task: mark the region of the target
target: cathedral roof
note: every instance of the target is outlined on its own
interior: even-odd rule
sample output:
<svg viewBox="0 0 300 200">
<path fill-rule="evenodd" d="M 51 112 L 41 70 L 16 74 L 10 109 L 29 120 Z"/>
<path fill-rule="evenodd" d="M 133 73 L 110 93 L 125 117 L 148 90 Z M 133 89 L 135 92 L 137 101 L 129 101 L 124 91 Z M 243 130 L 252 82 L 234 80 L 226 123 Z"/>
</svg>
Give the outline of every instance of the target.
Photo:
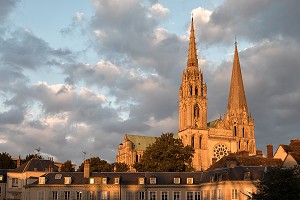
<svg viewBox="0 0 300 200">
<path fill-rule="evenodd" d="M 146 149 L 149 145 L 154 143 L 155 142 L 157 137 L 147 136 L 134 135 L 130 135 L 126 134 L 127 139 L 131 141 L 134 144 L 133 147 L 135 150 L 146 150 Z"/>
<path fill-rule="evenodd" d="M 187 69 L 192 68 L 198 68 L 198 62 L 197 53 L 195 37 L 194 28 L 193 18 L 192 17 L 190 32 L 189 51 L 188 49 Z"/>
<path fill-rule="evenodd" d="M 237 42 L 235 42 L 234 58 L 232 68 L 232 74 L 231 79 L 229 96 L 228 101 L 228 113 L 232 114 L 239 110 L 245 110 L 248 114 L 248 109 L 247 105 L 245 92 L 243 82 L 238 52 L 237 47 Z"/>
</svg>

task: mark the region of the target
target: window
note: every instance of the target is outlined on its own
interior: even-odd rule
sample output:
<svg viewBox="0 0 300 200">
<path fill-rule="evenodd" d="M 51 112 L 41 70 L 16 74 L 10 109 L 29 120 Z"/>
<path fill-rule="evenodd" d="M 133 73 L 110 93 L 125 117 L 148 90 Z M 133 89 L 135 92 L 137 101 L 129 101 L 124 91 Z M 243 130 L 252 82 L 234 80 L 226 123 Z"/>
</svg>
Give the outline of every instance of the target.
<svg viewBox="0 0 300 200">
<path fill-rule="evenodd" d="M 176 177 L 178 178 L 174 178 L 174 184 L 180 184 L 180 178 Z"/>
<path fill-rule="evenodd" d="M 107 200 L 108 198 L 108 191 L 102 191 L 100 197 L 101 200 Z"/>
<path fill-rule="evenodd" d="M 187 184 L 193 184 L 193 178 L 187 178 Z"/>
<path fill-rule="evenodd" d="M 157 195 L 155 191 L 150 191 L 149 194 L 150 199 L 148 200 L 157 200 Z"/>
<path fill-rule="evenodd" d="M 52 200 L 57 200 L 58 198 L 58 192 L 56 191 L 52 191 Z"/>
<path fill-rule="evenodd" d="M 18 187 L 19 182 L 18 178 L 12 178 L 12 187 Z"/>
<path fill-rule="evenodd" d="M 83 199 L 83 195 L 82 191 L 76 191 L 76 200 L 82 200 Z"/>
<path fill-rule="evenodd" d="M 130 191 L 126 191 L 126 200 L 132 200 L 133 198 L 133 193 Z"/>
<path fill-rule="evenodd" d="M 88 191 L 87 194 L 87 199 L 90 200 L 96 200 L 96 196 L 95 191 Z"/>
<path fill-rule="evenodd" d="M 203 193 L 203 199 L 206 200 L 207 200 L 208 195 L 208 191 L 206 190 L 204 190 Z"/>
<path fill-rule="evenodd" d="M 113 191 L 112 198 L 112 200 L 119 200 L 120 198 L 119 191 Z"/>
<path fill-rule="evenodd" d="M 234 137 L 238 136 L 237 135 L 237 129 L 235 125 L 234 127 Z"/>
<path fill-rule="evenodd" d="M 0 180 L 2 183 L 3 179 L 3 175 L 0 175 Z"/>
<path fill-rule="evenodd" d="M 195 91 L 195 95 L 198 96 L 198 87 L 196 85 Z"/>
<path fill-rule="evenodd" d="M 245 130 L 243 126 L 242 130 L 242 134 L 244 138 L 245 136 Z"/>
<path fill-rule="evenodd" d="M 143 192 L 137 192 L 137 200 L 145 200 L 145 192 L 141 191 Z"/>
<path fill-rule="evenodd" d="M 44 200 L 45 198 L 45 192 L 43 191 L 38 191 L 37 194 L 37 199 L 40 200 Z"/>
<path fill-rule="evenodd" d="M 191 139 L 191 145 L 194 149 L 195 146 L 194 145 L 194 136 L 192 136 Z"/>
<path fill-rule="evenodd" d="M 2 193 L 2 187 L 0 185 L 0 197 Z"/>
<path fill-rule="evenodd" d="M 238 193 L 237 189 L 232 189 L 231 192 L 232 199 L 238 199 Z"/>
<path fill-rule="evenodd" d="M 114 182 L 115 184 L 119 184 L 120 178 L 114 178 Z"/>
<path fill-rule="evenodd" d="M 202 137 L 200 137 L 199 140 L 199 147 L 201 150 L 202 146 Z"/>
<path fill-rule="evenodd" d="M 39 184 L 45 184 L 45 177 L 39 177 Z"/>
<path fill-rule="evenodd" d="M 71 177 L 65 177 L 64 180 L 64 184 L 71 184 Z"/>
<path fill-rule="evenodd" d="M 187 200 L 193 200 L 193 192 L 187 192 Z"/>
<path fill-rule="evenodd" d="M 251 173 L 249 172 L 244 172 L 244 180 L 251 180 Z"/>
<path fill-rule="evenodd" d="M 222 198 L 222 190 L 221 189 L 217 189 L 217 200 L 221 200 Z"/>
<path fill-rule="evenodd" d="M 174 191 L 173 196 L 173 200 L 180 200 L 180 192 L 178 191 Z"/>
<path fill-rule="evenodd" d="M 161 193 L 161 200 L 168 200 L 168 192 L 164 191 L 162 192 Z"/>
<path fill-rule="evenodd" d="M 64 198 L 65 200 L 69 200 L 70 198 L 70 191 L 64 191 Z"/>
<path fill-rule="evenodd" d="M 102 179 L 102 184 L 107 184 L 107 178 L 105 177 L 103 178 Z"/>
<path fill-rule="evenodd" d="M 201 194 L 199 190 L 198 192 L 194 192 L 194 194 L 195 200 L 201 200 Z"/>
<path fill-rule="evenodd" d="M 150 178 L 150 184 L 156 184 L 156 179 L 157 178 L 154 177 Z"/>
<path fill-rule="evenodd" d="M 214 200 L 216 195 L 216 191 L 215 190 L 211 190 L 211 200 Z"/>
<path fill-rule="evenodd" d="M 94 178 L 90 178 L 90 184 L 94 184 Z"/>
<path fill-rule="evenodd" d="M 142 185 L 144 184 L 144 179 L 145 178 L 141 177 L 138 179 L 139 184 Z"/>
</svg>

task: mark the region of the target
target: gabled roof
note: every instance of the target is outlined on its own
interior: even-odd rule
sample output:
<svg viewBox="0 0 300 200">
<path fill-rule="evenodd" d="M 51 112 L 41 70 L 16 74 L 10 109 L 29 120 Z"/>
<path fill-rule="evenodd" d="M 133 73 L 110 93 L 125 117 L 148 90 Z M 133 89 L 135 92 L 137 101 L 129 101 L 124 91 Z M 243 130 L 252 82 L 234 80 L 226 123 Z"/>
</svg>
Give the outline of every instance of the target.
<svg viewBox="0 0 300 200">
<path fill-rule="evenodd" d="M 293 159 L 298 163 L 296 164 L 300 165 L 300 153 L 292 153 L 288 154 L 292 157 L 293 157 Z"/>
<path fill-rule="evenodd" d="M 51 166 L 53 170 L 54 171 L 58 171 L 58 167 L 54 165 L 53 161 L 49 160 L 46 160 L 34 158 L 23 164 L 19 167 L 13 170 L 11 170 L 11 172 L 18 173 L 22 173 L 30 171 L 42 172 L 49 171 L 49 166 Z"/>
<path fill-rule="evenodd" d="M 156 137 L 147 136 L 131 135 L 126 134 L 125 137 L 126 138 L 132 142 L 133 142 L 134 146 L 133 144 L 133 149 L 138 150 L 146 150 L 146 149 L 149 145 L 154 143 L 156 141 Z"/>
</svg>

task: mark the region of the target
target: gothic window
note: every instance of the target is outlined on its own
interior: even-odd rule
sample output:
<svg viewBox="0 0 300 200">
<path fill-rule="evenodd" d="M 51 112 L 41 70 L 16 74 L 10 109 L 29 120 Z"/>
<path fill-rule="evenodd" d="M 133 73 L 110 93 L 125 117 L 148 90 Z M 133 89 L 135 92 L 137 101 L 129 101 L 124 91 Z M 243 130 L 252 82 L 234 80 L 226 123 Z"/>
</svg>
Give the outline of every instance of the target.
<svg viewBox="0 0 300 200">
<path fill-rule="evenodd" d="M 238 144 L 238 149 L 242 148 L 241 147 L 241 141 L 239 141 Z"/>
<path fill-rule="evenodd" d="M 194 87 L 190 86 L 190 96 L 194 95 L 193 94 L 193 88 Z"/>
<path fill-rule="evenodd" d="M 242 131 L 243 137 L 245 137 L 245 130 L 243 126 Z"/>
<path fill-rule="evenodd" d="M 237 135 L 237 129 L 235 125 L 234 127 L 234 137 L 238 136 Z"/>
<path fill-rule="evenodd" d="M 199 118 L 199 109 L 198 105 L 195 105 L 194 108 L 194 118 L 197 119 Z"/>
<path fill-rule="evenodd" d="M 200 135 L 199 142 L 199 147 L 201 150 L 202 146 L 202 137 Z"/>
<path fill-rule="evenodd" d="M 227 156 L 229 153 L 229 148 L 224 144 L 219 144 L 215 146 L 214 149 L 214 157 L 218 159 L 216 160 L 220 160 L 223 156 Z"/>
<path fill-rule="evenodd" d="M 134 162 L 138 162 L 139 161 L 138 156 L 137 154 L 136 157 L 136 161 Z"/>
<path fill-rule="evenodd" d="M 198 96 L 198 87 L 196 87 L 195 90 L 195 95 Z"/>
<path fill-rule="evenodd" d="M 192 136 L 191 139 L 191 145 L 194 149 L 194 136 Z"/>
</svg>

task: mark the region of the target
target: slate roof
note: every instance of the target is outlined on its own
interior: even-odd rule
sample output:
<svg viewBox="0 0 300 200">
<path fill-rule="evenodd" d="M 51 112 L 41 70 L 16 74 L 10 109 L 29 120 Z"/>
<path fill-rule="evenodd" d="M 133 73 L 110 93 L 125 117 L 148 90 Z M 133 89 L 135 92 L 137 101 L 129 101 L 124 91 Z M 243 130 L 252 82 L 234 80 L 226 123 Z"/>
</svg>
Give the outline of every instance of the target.
<svg viewBox="0 0 300 200">
<path fill-rule="evenodd" d="M 133 148 L 136 150 L 146 150 L 146 149 L 149 145 L 154 143 L 156 141 L 156 137 L 147 136 L 131 135 L 126 134 L 125 137 L 132 142 L 133 142 L 134 146 Z"/>
<path fill-rule="evenodd" d="M 225 156 L 218 161 L 207 170 L 211 170 L 220 168 L 224 168 L 228 166 L 229 164 L 229 162 L 234 163 L 235 166 L 263 166 L 280 167 L 282 164 L 282 160 L 280 159 L 269 158 L 253 156 L 245 156 L 241 154 L 237 153 L 236 154 L 232 153 L 231 155 Z"/>
<path fill-rule="evenodd" d="M 250 172 L 250 180 L 258 180 L 262 178 L 265 171 L 266 171 L 267 167 L 261 166 L 254 166 L 248 167 L 238 166 L 240 167 L 216 169 L 211 171 L 197 172 L 95 172 L 91 173 L 90 178 L 95 178 L 95 184 L 101 185 L 101 181 L 96 181 L 97 178 L 107 178 L 107 184 L 114 184 L 114 178 L 120 178 L 121 185 L 138 185 L 139 178 L 145 178 L 145 185 L 164 185 L 166 186 L 179 185 L 174 183 L 174 178 L 180 178 L 180 185 L 187 185 L 187 178 L 193 178 L 193 185 L 197 185 L 211 182 L 224 181 L 233 181 L 244 180 L 244 172 Z M 42 185 L 64 185 L 64 177 L 71 177 L 72 179 L 71 185 L 82 185 L 89 184 L 89 178 L 84 178 L 84 172 L 51 172 L 41 176 L 46 178 L 46 183 Z M 150 184 L 150 178 L 156 178 L 156 184 Z M 29 187 L 39 185 L 37 181 L 34 183 L 27 186 Z M 215 176 L 222 177 L 218 179 L 214 179 Z"/>
<path fill-rule="evenodd" d="M 37 171 L 41 172 L 50 170 L 49 169 L 49 166 L 51 166 L 54 172 L 57 171 L 58 171 L 58 167 L 54 165 L 53 161 L 49 160 L 46 160 L 34 158 L 23 164 L 19 167 L 13 170 L 11 170 L 11 172 L 18 173 L 22 173 L 30 171 Z"/>
<path fill-rule="evenodd" d="M 300 153 L 290 153 L 290 155 L 294 158 L 298 165 L 300 165 Z"/>
</svg>

